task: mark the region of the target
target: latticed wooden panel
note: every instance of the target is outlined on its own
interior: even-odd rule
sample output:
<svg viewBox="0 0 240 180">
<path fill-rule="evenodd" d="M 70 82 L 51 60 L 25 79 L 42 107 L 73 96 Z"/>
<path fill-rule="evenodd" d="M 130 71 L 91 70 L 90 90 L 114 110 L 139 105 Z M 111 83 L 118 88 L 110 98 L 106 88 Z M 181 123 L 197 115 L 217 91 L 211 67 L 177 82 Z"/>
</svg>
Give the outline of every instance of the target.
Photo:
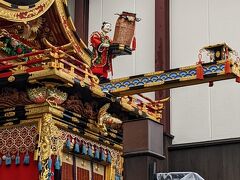
<svg viewBox="0 0 240 180">
<path fill-rule="evenodd" d="M 89 180 L 89 171 L 81 168 L 77 167 L 77 180 Z"/>
<path fill-rule="evenodd" d="M 64 162 L 62 164 L 62 171 L 61 180 L 73 180 L 73 169 L 72 165 Z"/>
<path fill-rule="evenodd" d="M 17 127 L 2 129 L 0 129 L 0 154 L 3 155 L 10 153 L 10 155 L 15 155 L 18 153 L 16 152 L 22 153 L 29 152 L 33 152 L 35 148 L 37 133 L 37 129 L 35 125 L 31 125 L 33 126 Z"/>
<path fill-rule="evenodd" d="M 93 179 L 96 180 L 103 180 L 103 176 L 96 173 L 93 173 Z"/>
</svg>

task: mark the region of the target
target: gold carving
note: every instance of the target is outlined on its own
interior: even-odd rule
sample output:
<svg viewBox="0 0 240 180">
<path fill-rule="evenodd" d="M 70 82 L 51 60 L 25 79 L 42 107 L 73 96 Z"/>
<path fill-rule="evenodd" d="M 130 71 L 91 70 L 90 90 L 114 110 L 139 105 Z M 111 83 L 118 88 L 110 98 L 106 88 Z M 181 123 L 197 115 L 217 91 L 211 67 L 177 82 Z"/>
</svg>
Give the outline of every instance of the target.
<svg viewBox="0 0 240 180">
<path fill-rule="evenodd" d="M 158 81 L 160 82 L 155 82 L 149 83 L 144 85 L 144 87 L 150 87 L 164 84 L 164 81 Z"/>
<path fill-rule="evenodd" d="M 15 81 L 15 77 L 14 76 L 10 76 L 9 78 L 8 76 L 8 81 L 11 82 Z"/>
<path fill-rule="evenodd" d="M 40 175 L 40 179 L 42 180 L 46 180 L 50 179 L 51 171 L 52 170 L 48 168 L 48 159 L 51 158 L 51 155 L 58 155 L 62 149 L 63 141 L 62 143 L 60 138 L 61 136 L 61 132 L 55 125 L 51 114 L 47 113 L 46 112 L 43 116 L 40 126 L 40 144 L 39 142 L 40 150 L 39 154 L 40 156 L 40 160 L 42 164 L 42 170 Z"/>
<path fill-rule="evenodd" d="M 63 103 L 67 98 L 67 93 L 65 93 L 61 91 L 56 88 L 52 87 L 47 87 L 43 86 L 43 87 L 34 88 L 30 89 L 28 89 L 28 95 L 30 99 L 31 100 L 36 103 L 41 103 L 48 102 L 51 106 L 54 105 L 56 105 L 55 106 Z"/>
<path fill-rule="evenodd" d="M 123 44 L 119 44 L 119 50 L 124 50 L 124 45 Z"/>
<path fill-rule="evenodd" d="M 120 88 L 113 90 L 109 91 L 114 94 L 115 93 L 126 91 L 130 89 L 129 87 L 123 87 L 125 88 Z"/>
<path fill-rule="evenodd" d="M 104 92 L 101 90 L 100 86 L 96 85 L 95 86 L 91 86 L 90 89 L 93 93 L 101 97 L 105 97 L 106 96 Z"/>
<path fill-rule="evenodd" d="M 196 79 L 196 75 L 191 75 L 193 76 L 183 77 L 178 80 L 180 81 L 185 81 L 192 80 Z"/>
<path fill-rule="evenodd" d="M 8 108 L 18 106 L 24 106 L 28 104 L 32 103 L 28 98 L 26 93 L 23 91 L 18 90 L 14 88 L 9 88 L 5 87 L 0 89 L 0 107 L 3 108 Z M 9 110 L 4 110 L 7 111 L 11 111 Z"/>
<path fill-rule="evenodd" d="M 98 124 L 96 125 L 100 128 L 100 132 L 104 134 L 103 135 L 107 136 L 108 134 L 106 126 L 109 125 L 111 126 L 114 125 L 122 124 L 122 121 L 119 119 L 112 116 L 111 114 L 107 113 L 108 108 L 110 107 L 110 103 L 108 103 L 106 104 L 100 108 L 97 119 L 98 119 Z"/>
<path fill-rule="evenodd" d="M 216 57 L 219 58 L 221 53 L 219 52 L 221 51 L 217 51 L 216 53 Z"/>
<path fill-rule="evenodd" d="M 240 77 L 240 63 L 239 62 L 235 62 L 232 67 L 232 72 L 238 77 Z"/>
<path fill-rule="evenodd" d="M 15 116 L 16 113 L 12 111 L 13 112 L 6 112 L 4 115 L 4 117 L 11 117 Z"/>
<path fill-rule="evenodd" d="M 216 64 L 225 64 L 226 60 L 220 60 L 216 62 L 218 63 Z M 231 62 L 232 62 L 231 58 L 230 61 Z"/>
<path fill-rule="evenodd" d="M 163 71 L 158 71 L 156 72 L 152 72 L 144 74 L 144 77 L 156 75 L 159 75 L 165 72 Z"/>
<path fill-rule="evenodd" d="M 153 101 L 146 97 L 140 94 L 137 95 L 149 102 L 145 102 L 140 99 L 137 98 L 132 96 L 125 96 L 121 97 L 120 102 L 120 103 L 122 106 L 124 108 L 129 111 L 132 111 L 137 110 L 138 115 L 142 115 L 143 113 L 144 112 L 148 117 L 149 118 L 155 121 L 157 121 L 159 122 L 162 117 L 162 109 L 164 109 L 164 103 L 170 99 L 168 98 L 162 99 L 157 101 Z"/>
<path fill-rule="evenodd" d="M 181 67 L 178 69 L 182 71 L 183 70 L 187 70 L 194 69 L 198 66 L 194 65 L 189 66 Z"/>
<path fill-rule="evenodd" d="M 126 80 L 130 79 L 128 78 L 130 77 L 124 77 L 122 78 L 114 79 L 109 82 L 113 83 L 120 82 Z"/>
<path fill-rule="evenodd" d="M 2 110 L 5 112 L 10 111 L 14 111 L 15 109 L 15 107 L 11 107 L 13 108 L 9 108 Z"/>
<path fill-rule="evenodd" d="M 12 8 L 7 8 L 3 6 L 0 6 L 0 17 L 4 19 L 6 19 L 10 21 L 19 22 L 25 22 L 33 20 L 39 17 L 47 11 L 50 7 L 54 1 L 55 0 L 41 0 L 38 4 L 37 2 L 33 8 L 30 8 L 27 6 L 29 8 L 25 9 L 18 9 L 16 12 L 16 9 Z M 3 1 L 0 2 L 3 3 Z"/>
<path fill-rule="evenodd" d="M 43 166 L 42 171 L 40 177 L 41 180 L 48 180 L 49 178 L 50 171 L 48 167 L 47 166 L 47 161 L 50 156 L 51 158 L 51 134 L 52 118 L 51 114 L 44 114 L 43 117 L 41 127 L 42 127 L 41 131 L 40 144 L 40 154 L 41 162 Z"/>
<path fill-rule="evenodd" d="M 3 126 L 12 126 L 13 124 L 13 122 L 7 122 L 9 123 L 4 123 Z"/>
<path fill-rule="evenodd" d="M 38 114 L 45 113 L 49 112 L 49 107 L 47 106 L 35 106 L 37 107 L 26 108 L 27 112 L 26 115 L 30 116 L 28 115 L 34 115 Z"/>
<path fill-rule="evenodd" d="M 72 121 L 78 123 L 80 122 L 76 117 L 72 117 Z"/>
</svg>

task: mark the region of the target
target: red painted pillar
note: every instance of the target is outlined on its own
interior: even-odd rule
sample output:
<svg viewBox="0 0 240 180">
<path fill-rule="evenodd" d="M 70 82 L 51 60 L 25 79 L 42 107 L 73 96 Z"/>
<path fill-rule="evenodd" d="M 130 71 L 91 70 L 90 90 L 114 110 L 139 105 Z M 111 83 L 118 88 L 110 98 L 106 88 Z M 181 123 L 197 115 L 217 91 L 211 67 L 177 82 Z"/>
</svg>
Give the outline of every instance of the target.
<svg viewBox="0 0 240 180">
<path fill-rule="evenodd" d="M 155 0 L 155 69 L 156 71 L 169 69 L 170 67 L 170 48 L 169 27 L 169 0 Z M 161 122 L 164 126 L 164 132 L 168 134 L 170 134 L 170 103 L 168 102 L 167 101 L 165 110 L 163 112 L 163 118 Z M 156 99 L 162 99 L 170 96 L 170 90 L 162 90 L 156 92 Z"/>
</svg>

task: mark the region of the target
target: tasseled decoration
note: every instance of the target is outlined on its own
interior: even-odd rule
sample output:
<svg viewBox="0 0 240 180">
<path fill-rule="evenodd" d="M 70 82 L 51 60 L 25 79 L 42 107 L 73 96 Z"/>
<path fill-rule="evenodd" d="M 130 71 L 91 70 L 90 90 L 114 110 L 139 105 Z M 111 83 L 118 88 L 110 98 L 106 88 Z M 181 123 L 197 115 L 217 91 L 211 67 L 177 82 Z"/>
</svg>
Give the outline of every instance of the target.
<svg viewBox="0 0 240 180">
<path fill-rule="evenodd" d="M 88 154 L 91 158 L 93 155 L 92 150 L 92 146 L 90 144 L 88 147 Z"/>
<path fill-rule="evenodd" d="M 93 156 L 97 159 L 99 159 L 99 150 L 96 146 L 95 152 L 95 156 Z"/>
<path fill-rule="evenodd" d="M 40 160 L 38 162 L 38 171 L 41 172 L 42 170 L 42 164 Z"/>
<path fill-rule="evenodd" d="M 55 170 L 60 170 L 61 166 L 61 162 L 59 157 L 57 157 L 55 163 L 54 168 L 55 166 Z"/>
<path fill-rule="evenodd" d="M 74 152 L 76 153 L 80 153 L 80 149 L 78 140 L 77 139 L 74 147 Z"/>
<path fill-rule="evenodd" d="M 18 152 L 17 155 L 15 159 L 15 164 L 18 165 L 20 164 L 20 157 Z"/>
<path fill-rule="evenodd" d="M 111 163 L 111 159 L 112 160 L 110 151 L 108 151 L 107 158 L 107 162 L 110 163 Z"/>
<path fill-rule="evenodd" d="M 86 155 L 87 153 L 86 147 L 85 143 L 82 143 L 82 154 Z"/>
<path fill-rule="evenodd" d="M 49 157 L 48 162 L 48 168 L 51 169 L 52 165 L 52 161 L 51 157 Z"/>
<path fill-rule="evenodd" d="M 203 80 L 204 78 L 204 70 L 202 66 L 202 55 L 200 52 L 198 55 L 198 60 L 196 70 L 196 78 L 200 80 Z"/>
<path fill-rule="evenodd" d="M 225 68 L 224 66 L 225 74 L 227 74 L 231 73 L 231 64 L 229 59 L 228 58 L 225 62 Z"/>
<path fill-rule="evenodd" d="M 104 149 L 101 149 L 101 161 L 105 161 L 106 159 L 104 151 Z"/>
<path fill-rule="evenodd" d="M 240 77 L 237 77 L 236 80 L 237 83 L 240 83 Z"/>
<path fill-rule="evenodd" d="M 136 49 L 136 37 L 134 35 L 132 42 L 132 51 L 135 51 Z"/>
<path fill-rule="evenodd" d="M 25 165 L 29 165 L 30 163 L 30 157 L 27 151 L 26 154 L 25 153 L 23 164 Z"/>
<path fill-rule="evenodd" d="M 196 75 L 197 79 L 202 80 L 204 79 L 204 70 L 202 66 L 202 63 L 200 62 L 198 62 L 196 69 Z"/>
<path fill-rule="evenodd" d="M 11 156 L 9 155 L 7 155 L 5 161 L 6 166 L 10 166 L 11 164 Z"/>
<path fill-rule="evenodd" d="M 225 74 L 227 74 L 231 73 L 231 64 L 229 58 L 228 60 L 229 52 L 227 47 L 226 49 L 225 52 L 226 50 L 225 55 L 226 59 L 225 64 L 224 71 L 225 69 Z"/>
<path fill-rule="evenodd" d="M 213 81 L 209 81 L 209 87 L 213 87 L 214 83 L 213 85 Z"/>
<path fill-rule="evenodd" d="M 71 143 L 69 138 L 68 138 L 66 143 L 66 147 L 69 151 L 71 147 Z"/>
<path fill-rule="evenodd" d="M 121 176 L 117 175 L 115 176 L 115 180 L 121 180 Z"/>
</svg>

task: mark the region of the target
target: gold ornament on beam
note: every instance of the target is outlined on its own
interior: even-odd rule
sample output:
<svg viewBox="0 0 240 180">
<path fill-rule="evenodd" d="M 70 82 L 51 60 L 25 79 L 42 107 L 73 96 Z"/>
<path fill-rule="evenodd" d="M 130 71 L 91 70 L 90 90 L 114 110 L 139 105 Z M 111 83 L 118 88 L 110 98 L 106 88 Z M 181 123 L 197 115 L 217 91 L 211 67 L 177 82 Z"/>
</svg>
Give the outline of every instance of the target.
<svg viewBox="0 0 240 180">
<path fill-rule="evenodd" d="M 55 105 L 56 106 L 62 104 L 67 98 L 67 93 L 63 92 L 58 89 L 54 87 L 47 87 L 43 86 L 43 87 L 32 88 L 28 89 L 28 93 L 29 99 L 35 103 L 39 104 L 40 103 L 48 102 L 51 106 Z"/>
<path fill-rule="evenodd" d="M 40 17 L 31 21 L 29 21 L 25 23 L 20 23 L 18 27 L 18 31 L 22 33 L 19 33 L 19 34 L 22 38 L 27 40 L 30 41 L 34 41 L 37 36 L 38 31 L 42 24 L 42 18 Z"/>
<path fill-rule="evenodd" d="M 107 125 L 109 125 L 111 127 L 115 125 L 119 125 L 123 123 L 122 122 L 120 119 L 114 117 L 106 111 L 109 109 L 110 105 L 110 103 L 108 103 L 106 104 L 100 108 L 97 119 L 98 119 L 98 121 L 97 125 L 99 128 L 101 133 L 103 133 L 103 135 L 107 136 L 108 134 L 107 129 Z"/>
<path fill-rule="evenodd" d="M 40 149 L 39 154 L 39 160 L 42 165 L 42 170 L 40 174 L 40 180 L 46 180 L 51 179 L 52 171 L 51 173 L 51 168 L 48 167 L 48 160 L 50 160 L 52 155 L 60 155 L 63 148 L 63 144 L 64 144 L 61 138 L 62 134 L 60 130 L 55 126 L 52 116 L 52 114 L 48 113 L 44 113 L 39 127 L 40 135 L 40 141 L 39 145 Z"/>
</svg>

